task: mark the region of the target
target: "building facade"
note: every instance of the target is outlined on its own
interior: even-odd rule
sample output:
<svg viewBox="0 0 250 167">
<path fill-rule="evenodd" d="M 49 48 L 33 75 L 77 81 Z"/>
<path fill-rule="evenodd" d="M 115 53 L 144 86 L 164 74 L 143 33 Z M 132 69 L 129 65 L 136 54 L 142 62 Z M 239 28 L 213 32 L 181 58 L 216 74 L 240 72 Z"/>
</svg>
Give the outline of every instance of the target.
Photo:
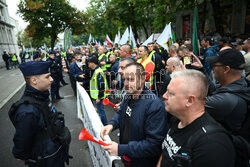
<svg viewBox="0 0 250 167">
<path fill-rule="evenodd" d="M 0 67 L 4 67 L 4 63 L 2 57 L 3 52 L 5 51 L 8 53 L 16 53 L 16 54 L 18 57 L 19 62 L 20 62 L 19 53 L 20 52 L 19 48 L 17 44 L 17 37 L 16 37 L 18 25 L 18 21 L 10 17 L 8 11 L 8 7 L 6 3 L 6 0 L 0 0 L 0 56 L 1 54 L 0 63 Z"/>
<path fill-rule="evenodd" d="M 221 6 L 219 10 L 221 10 L 222 15 L 220 17 L 220 21 L 223 26 L 223 28 L 222 33 L 227 34 L 239 36 L 249 37 L 250 33 L 250 1 L 244 0 L 238 0 L 236 1 L 221 1 Z M 193 10 L 187 10 L 185 11 L 181 11 L 177 13 L 176 18 L 175 26 L 174 27 L 176 34 L 177 39 L 181 39 L 190 38 L 192 37 L 192 32 Z M 204 20 L 204 16 L 205 18 L 205 23 L 204 30 L 207 35 L 211 32 L 218 31 L 215 24 L 217 24 L 215 18 L 214 19 L 215 10 L 213 9 L 213 5 L 211 0 L 206 0 L 206 9 L 198 8 L 198 17 L 201 18 L 197 20 Z M 199 23 L 198 28 L 201 29 L 201 23 L 202 22 L 198 21 Z M 203 2 L 203 0 L 199 1 Z M 200 34 L 202 34 L 201 31 Z"/>
</svg>

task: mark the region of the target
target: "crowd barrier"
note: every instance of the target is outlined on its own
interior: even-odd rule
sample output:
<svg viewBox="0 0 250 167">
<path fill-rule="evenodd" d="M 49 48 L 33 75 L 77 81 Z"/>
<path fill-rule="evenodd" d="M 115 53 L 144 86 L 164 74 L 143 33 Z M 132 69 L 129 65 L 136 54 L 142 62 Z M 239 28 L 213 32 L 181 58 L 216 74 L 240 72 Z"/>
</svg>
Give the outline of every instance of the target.
<svg viewBox="0 0 250 167">
<path fill-rule="evenodd" d="M 93 105 L 91 100 L 88 94 L 84 88 L 77 82 L 77 114 L 79 119 L 83 122 L 84 126 L 90 134 L 99 139 L 100 137 L 100 132 L 103 125 L 94 106 Z M 109 167 L 116 166 L 118 165 L 113 163 L 117 160 L 120 161 L 120 157 L 116 156 L 110 156 L 107 151 L 104 151 L 103 146 L 100 145 L 96 143 L 89 141 L 88 140 L 88 144 L 92 161 L 94 167 Z M 106 142 L 110 142 L 111 141 L 110 137 L 107 135 L 105 136 Z"/>
</svg>

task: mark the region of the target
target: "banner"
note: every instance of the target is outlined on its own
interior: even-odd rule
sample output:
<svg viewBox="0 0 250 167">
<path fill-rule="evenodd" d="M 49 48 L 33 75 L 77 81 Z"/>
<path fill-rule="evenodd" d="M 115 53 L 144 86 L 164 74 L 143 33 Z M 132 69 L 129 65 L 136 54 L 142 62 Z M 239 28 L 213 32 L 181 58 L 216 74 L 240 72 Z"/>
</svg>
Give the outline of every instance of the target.
<svg viewBox="0 0 250 167">
<path fill-rule="evenodd" d="M 164 29 L 164 30 L 161 35 L 157 40 L 156 42 L 168 51 L 169 46 L 172 45 L 173 41 L 172 40 L 171 23 L 170 23 L 166 25 Z"/>
<path fill-rule="evenodd" d="M 91 100 L 88 94 L 82 86 L 77 82 L 77 111 L 78 117 L 83 123 L 88 132 L 94 136 L 99 139 L 100 137 L 100 132 L 103 125 L 94 106 L 93 105 Z M 96 143 L 89 141 L 88 140 L 88 144 L 93 164 L 94 167 L 111 167 L 114 162 L 114 160 L 120 160 L 120 157 L 116 156 L 110 156 L 107 151 L 104 151 L 103 146 L 100 145 Z M 111 141 L 110 137 L 106 134 L 105 138 L 107 142 Z"/>
</svg>

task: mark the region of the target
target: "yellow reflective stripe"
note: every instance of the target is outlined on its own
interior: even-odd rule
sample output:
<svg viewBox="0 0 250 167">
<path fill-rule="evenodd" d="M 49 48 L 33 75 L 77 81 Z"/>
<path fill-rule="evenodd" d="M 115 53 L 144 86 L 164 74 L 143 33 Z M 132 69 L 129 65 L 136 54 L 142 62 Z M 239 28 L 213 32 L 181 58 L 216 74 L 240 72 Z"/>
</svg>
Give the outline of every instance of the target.
<svg viewBox="0 0 250 167">
<path fill-rule="evenodd" d="M 102 78 L 103 76 L 105 86 L 105 90 L 106 90 L 110 89 L 108 87 L 107 81 L 105 75 L 100 67 L 97 69 L 96 69 L 91 79 L 90 84 L 90 94 L 93 99 L 97 99 L 98 97 L 99 92 L 97 82 L 97 78 L 98 74 L 101 74 Z M 100 99 L 104 99 L 109 93 L 105 93 L 104 91 L 104 96 Z"/>
<path fill-rule="evenodd" d="M 150 58 L 151 61 L 152 59 L 153 54 L 157 51 L 153 50 L 148 57 Z"/>
</svg>

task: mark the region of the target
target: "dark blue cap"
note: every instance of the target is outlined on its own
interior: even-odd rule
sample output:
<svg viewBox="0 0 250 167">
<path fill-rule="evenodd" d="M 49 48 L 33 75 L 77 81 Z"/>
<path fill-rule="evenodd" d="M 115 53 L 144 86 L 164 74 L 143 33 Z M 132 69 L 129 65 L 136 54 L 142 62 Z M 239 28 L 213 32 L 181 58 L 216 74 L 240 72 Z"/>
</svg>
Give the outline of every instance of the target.
<svg viewBox="0 0 250 167">
<path fill-rule="evenodd" d="M 49 68 L 51 64 L 50 62 L 44 61 L 28 61 L 30 62 L 26 62 L 19 65 L 19 67 L 24 76 L 30 76 L 44 74 L 49 73 Z"/>
<path fill-rule="evenodd" d="M 37 51 L 33 56 L 33 60 L 37 58 L 40 58 L 41 56 Z"/>
<path fill-rule="evenodd" d="M 55 51 L 51 51 L 50 50 L 49 55 L 54 54 L 56 54 Z"/>
</svg>

